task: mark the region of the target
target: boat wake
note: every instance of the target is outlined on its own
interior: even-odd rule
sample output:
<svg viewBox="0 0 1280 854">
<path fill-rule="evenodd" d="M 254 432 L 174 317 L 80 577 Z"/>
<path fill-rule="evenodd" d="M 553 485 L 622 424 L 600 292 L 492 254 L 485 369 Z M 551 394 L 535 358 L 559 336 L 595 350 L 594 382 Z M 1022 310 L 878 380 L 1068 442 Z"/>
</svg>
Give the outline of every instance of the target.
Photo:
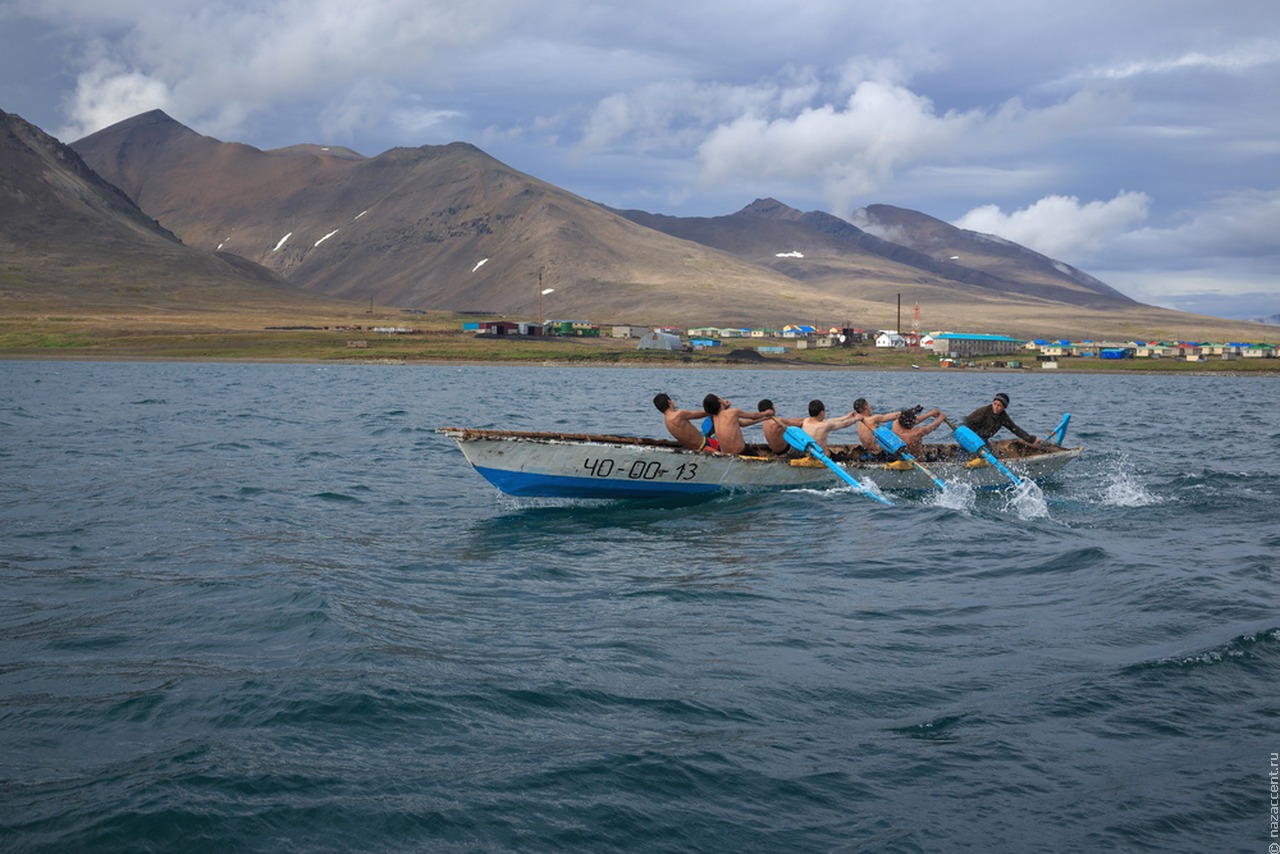
<svg viewBox="0 0 1280 854">
<path fill-rule="evenodd" d="M 845 496 L 852 492 L 855 496 L 859 492 L 850 485 L 837 483 L 824 488 L 804 487 L 798 487 L 786 490 L 792 493 L 806 493 L 827 496 Z M 886 494 L 882 491 L 876 483 L 869 478 L 862 478 L 857 481 L 866 493 L 883 498 L 887 498 Z"/>
</svg>

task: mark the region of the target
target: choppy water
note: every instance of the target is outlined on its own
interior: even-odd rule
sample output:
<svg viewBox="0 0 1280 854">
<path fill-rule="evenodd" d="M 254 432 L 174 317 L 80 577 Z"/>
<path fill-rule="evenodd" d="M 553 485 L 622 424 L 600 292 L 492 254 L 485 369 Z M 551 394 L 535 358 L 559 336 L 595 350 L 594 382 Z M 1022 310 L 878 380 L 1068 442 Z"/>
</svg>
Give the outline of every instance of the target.
<svg viewBox="0 0 1280 854">
<path fill-rule="evenodd" d="M 0 850 L 33 851 L 1264 851 L 1270 842 L 1268 772 L 1280 746 L 1279 381 L 1253 378 L 453 367 L 0 363 Z M 990 493 L 944 502 L 922 495 L 883 509 L 840 488 L 719 499 L 683 506 L 521 501 L 502 497 L 470 469 L 437 425 L 663 433 L 649 399 L 661 389 L 690 406 L 712 389 L 748 407 L 766 395 L 791 414 L 819 395 L 837 412 L 866 395 L 883 408 L 920 403 L 960 415 L 1004 389 L 1022 426 L 1044 434 L 1066 410 L 1086 453 L 1028 501 Z"/>
</svg>

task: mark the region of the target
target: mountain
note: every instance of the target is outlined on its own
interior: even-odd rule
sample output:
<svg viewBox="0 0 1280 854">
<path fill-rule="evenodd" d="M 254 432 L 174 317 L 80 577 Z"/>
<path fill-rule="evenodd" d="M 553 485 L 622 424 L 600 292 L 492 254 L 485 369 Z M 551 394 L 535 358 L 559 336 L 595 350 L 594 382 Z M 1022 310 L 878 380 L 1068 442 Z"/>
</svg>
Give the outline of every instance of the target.
<svg viewBox="0 0 1280 854">
<path fill-rule="evenodd" d="M 1280 312 L 1267 317 L 1263 317 L 1256 320 L 1257 323 L 1272 325 L 1280 325 Z"/>
<path fill-rule="evenodd" d="M 927 269 L 933 263 L 947 277 L 964 270 L 976 271 L 989 286 L 1005 291 L 1012 285 L 1023 293 L 1083 306 L 1101 308 L 1137 305 L 1136 301 L 1080 270 L 997 236 L 961 229 L 924 214 L 887 205 L 872 205 L 853 212 L 852 221 L 865 232 L 883 239 L 883 245 L 901 247 L 919 253 L 920 261 L 912 261 Z"/>
<path fill-rule="evenodd" d="M 191 246 L 236 253 L 280 273 L 299 286 L 315 292 L 409 308 L 487 311 L 533 315 L 541 288 L 556 290 L 543 301 L 550 316 L 613 317 L 636 322 L 676 321 L 671 305 L 681 304 L 680 316 L 700 322 L 786 321 L 800 304 L 825 314 L 842 315 L 837 302 L 819 290 L 707 247 L 677 240 L 634 223 L 598 205 L 511 169 L 467 143 L 394 149 L 369 159 L 348 150 L 306 146 L 267 151 L 198 135 L 157 110 L 112 126 L 73 144 L 86 161 Z"/>
<path fill-rule="evenodd" d="M 266 151 L 197 134 L 158 110 L 111 126 L 72 144 L 89 165 L 189 246 L 236 255 L 265 266 L 310 292 L 404 308 L 484 312 L 536 317 L 539 291 L 550 288 L 544 304 L 546 315 L 638 324 L 717 324 L 850 323 L 871 328 L 905 327 L 898 305 L 920 306 L 921 328 L 1067 337 L 1241 337 L 1241 324 L 1142 305 L 1073 267 L 1000 239 L 958 229 L 923 214 L 883 205 L 865 207 L 849 222 L 822 212 L 800 212 L 772 199 L 760 200 L 729 216 L 692 219 L 609 209 L 506 166 L 468 143 L 394 149 L 370 158 L 347 149 L 304 145 Z"/>
<path fill-rule="evenodd" d="M 140 210 L 131 199 L 88 167 L 72 149 L 15 115 L 0 111 L 0 254 L 6 262 L 0 277 L 0 294 L 10 310 L 39 306 L 64 306 L 69 309 L 128 307 L 173 307 L 194 308 L 264 300 L 295 301 L 301 292 L 276 274 L 232 254 L 216 255 L 190 248 Z"/>
<path fill-rule="evenodd" d="M 620 212 L 632 220 L 676 236 L 721 249 L 803 281 L 824 283 L 827 288 L 840 288 L 842 283 L 875 277 L 872 293 L 880 299 L 909 286 L 947 287 L 954 295 L 957 286 L 965 286 L 976 295 L 984 291 L 1007 296 L 1037 298 L 1084 307 L 1107 308 L 1135 306 L 1136 302 L 1086 274 L 1027 249 L 992 236 L 963 231 L 924 214 L 879 204 L 854 213 L 861 227 L 824 212 L 800 212 L 772 199 L 759 199 L 733 215 L 710 218 L 676 218 L 631 211 Z M 865 283 L 859 291 L 867 295 Z"/>
</svg>

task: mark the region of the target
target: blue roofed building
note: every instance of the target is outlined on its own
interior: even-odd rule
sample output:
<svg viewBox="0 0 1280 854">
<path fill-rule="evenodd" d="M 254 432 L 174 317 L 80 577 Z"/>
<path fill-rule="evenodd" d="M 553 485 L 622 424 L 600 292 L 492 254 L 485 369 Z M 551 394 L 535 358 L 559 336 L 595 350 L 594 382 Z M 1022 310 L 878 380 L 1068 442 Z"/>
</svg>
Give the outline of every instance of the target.
<svg viewBox="0 0 1280 854">
<path fill-rule="evenodd" d="M 932 351 L 940 356 L 963 357 L 986 355 L 1001 355 L 1015 353 L 1022 347 L 1022 340 L 1003 335 L 946 332 L 933 335 Z"/>
</svg>

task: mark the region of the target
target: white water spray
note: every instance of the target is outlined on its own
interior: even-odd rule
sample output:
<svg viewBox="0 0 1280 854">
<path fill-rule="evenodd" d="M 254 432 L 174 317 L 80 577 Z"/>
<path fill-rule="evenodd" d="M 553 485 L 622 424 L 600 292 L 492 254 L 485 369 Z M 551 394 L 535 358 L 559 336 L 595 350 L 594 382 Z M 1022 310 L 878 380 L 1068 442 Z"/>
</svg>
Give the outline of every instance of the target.
<svg viewBox="0 0 1280 854">
<path fill-rule="evenodd" d="M 1101 504 L 1110 506 L 1133 507 L 1141 507 L 1161 503 L 1162 499 L 1148 491 L 1133 473 L 1126 461 L 1112 470 L 1112 479 L 1100 496 Z"/>
<path fill-rule="evenodd" d="M 977 492 L 970 483 L 946 481 L 947 490 L 935 492 L 929 502 L 934 506 L 965 512 L 973 510 L 975 506 Z"/>
<path fill-rule="evenodd" d="M 1021 519 L 1044 518 L 1049 516 L 1048 505 L 1041 489 L 1035 482 L 1028 478 L 1023 478 L 1020 483 L 1011 493 L 1006 509 L 1011 511 Z"/>
</svg>

